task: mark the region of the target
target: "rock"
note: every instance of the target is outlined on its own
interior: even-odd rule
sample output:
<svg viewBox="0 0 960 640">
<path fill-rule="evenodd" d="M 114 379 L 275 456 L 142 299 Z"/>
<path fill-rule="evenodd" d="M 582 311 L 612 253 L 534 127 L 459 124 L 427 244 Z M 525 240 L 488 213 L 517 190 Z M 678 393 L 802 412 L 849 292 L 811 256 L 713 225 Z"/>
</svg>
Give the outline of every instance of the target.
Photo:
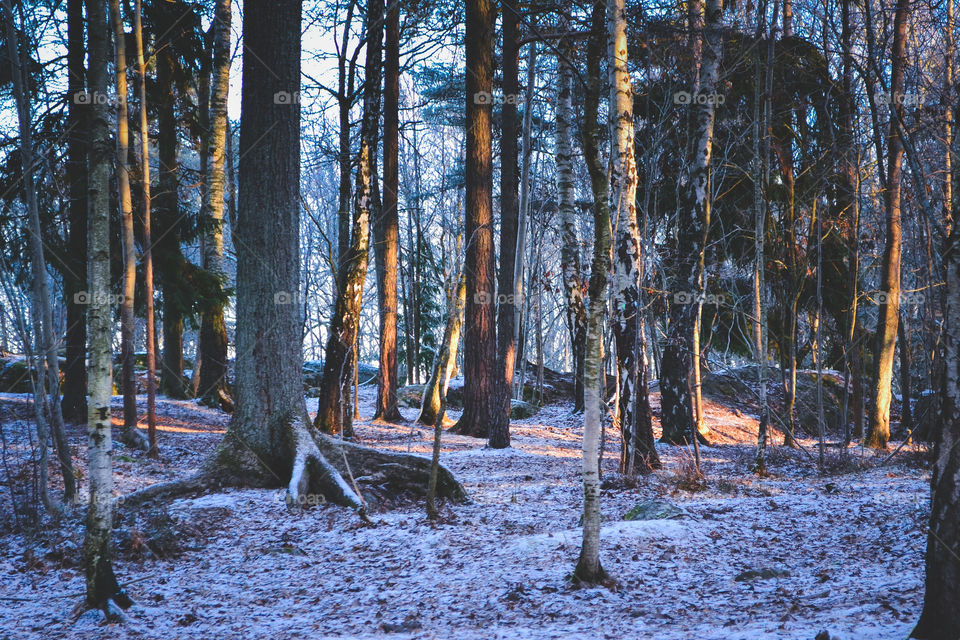
<svg viewBox="0 0 960 640">
<path fill-rule="evenodd" d="M 22 358 L 14 358 L 0 361 L 2 368 L 0 368 L 0 392 L 15 393 L 32 393 L 32 387 L 26 359 Z"/>
<path fill-rule="evenodd" d="M 397 394 L 398 404 L 405 407 L 414 408 L 420 408 L 425 385 L 421 384 L 415 385 L 407 385 L 398 389 Z"/>
<path fill-rule="evenodd" d="M 539 409 L 536 405 L 520 400 L 513 399 L 511 402 L 511 419 L 525 419 L 531 417 L 536 414 Z"/>
<path fill-rule="evenodd" d="M 829 632 L 826 630 L 822 630 L 815 636 L 815 640 L 831 640 L 831 636 Z"/>
<path fill-rule="evenodd" d="M 681 517 L 686 514 L 682 509 L 670 503 L 657 500 L 647 500 L 637 504 L 624 515 L 623 519 L 627 521 L 644 520 L 669 519 Z"/>
<path fill-rule="evenodd" d="M 102 626 L 105 622 L 105 616 L 102 610 L 98 609 L 89 609 L 79 616 L 75 622 L 75 626 L 87 628 Z"/>
<path fill-rule="evenodd" d="M 787 570 L 771 568 L 764 568 L 759 570 L 753 569 L 749 569 L 736 576 L 735 581 L 742 582 L 762 579 L 783 578 L 790 577 L 791 573 Z"/>
<path fill-rule="evenodd" d="M 320 387 L 323 375 L 323 360 L 308 360 L 303 363 L 302 368 L 304 388 L 306 390 L 312 387 Z M 358 364 L 358 380 L 360 385 L 369 384 L 376 384 L 379 376 L 379 370 L 377 366 L 364 363 Z"/>
</svg>

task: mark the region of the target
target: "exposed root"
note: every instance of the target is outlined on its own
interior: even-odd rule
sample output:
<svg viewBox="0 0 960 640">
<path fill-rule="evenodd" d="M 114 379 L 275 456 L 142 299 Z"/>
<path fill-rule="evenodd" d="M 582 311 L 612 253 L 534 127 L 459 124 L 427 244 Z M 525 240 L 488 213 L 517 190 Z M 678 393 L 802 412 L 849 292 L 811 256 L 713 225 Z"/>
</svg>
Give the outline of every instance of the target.
<svg viewBox="0 0 960 640">
<path fill-rule="evenodd" d="M 125 427 L 119 430 L 117 439 L 125 445 L 131 448 L 143 451 L 148 451 L 149 447 L 149 443 L 147 437 L 135 427 Z"/>
</svg>

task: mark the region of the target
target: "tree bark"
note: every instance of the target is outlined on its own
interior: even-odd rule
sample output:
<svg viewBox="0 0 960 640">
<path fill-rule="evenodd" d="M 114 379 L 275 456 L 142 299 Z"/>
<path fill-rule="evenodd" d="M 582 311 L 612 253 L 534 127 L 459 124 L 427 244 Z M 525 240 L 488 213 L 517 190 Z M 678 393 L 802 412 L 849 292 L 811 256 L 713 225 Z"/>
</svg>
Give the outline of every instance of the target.
<svg viewBox="0 0 960 640">
<path fill-rule="evenodd" d="M 66 176 L 69 196 L 69 230 L 67 264 L 64 275 L 64 294 L 67 318 L 62 412 L 66 421 L 81 422 L 86 420 L 86 322 L 85 305 L 77 303 L 75 295 L 86 287 L 87 177 L 87 105 L 76 98 L 85 91 L 85 58 L 83 0 L 67 0 L 67 38 L 68 100 Z"/>
<path fill-rule="evenodd" d="M 398 207 L 399 175 L 398 171 L 399 147 L 399 43 L 400 36 L 399 0 L 392 0 L 387 8 L 384 68 L 383 201 L 379 213 L 374 222 L 374 250 L 376 265 L 380 322 L 380 345 L 378 395 L 374 418 L 389 422 L 403 422 L 397 403 L 398 371 L 397 346 L 397 283 L 399 230 Z"/>
<path fill-rule="evenodd" d="M 123 608 L 131 604 L 116 580 L 112 564 L 111 540 L 113 505 L 112 450 L 110 410 L 112 387 L 112 353 L 111 349 L 112 319 L 110 281 L 110 196 L 109 180 L 111 165 L 110 118 L 107 105 L 97 99 L 91 106 L 89 170 L 88 287 L 90 299 L 88 310 L 89 360 L 88 416 L 89 502 L 84 549 L 86 561 L 86 601 L 89 606 L 109 609 L 111 600 Z M 108 27 L 105 9 L 106 5 L 102 0 L 87 0 L 89 68 L 89 90 L 95 95 L 107 95 Z"/>
<path fill-rule="evenodd" d="M 136 399 L 135 348 L 135 321 L 134 308 L 136 273 L 136 261 L 132 201 L 129 177 L 129 125 L 127 103 L 126 33 L 118 0 L 109 0 L 109 10 L 113 27 L 117 100 L 116 137 L 117 179 L 122 222 L 121 237 L 123 272 L 123 281 L 121 305 L 121 388 L 123 396 L 123 426 L 118 439 L 129 446 L 146 450 L 148 446 L 147 440 L 137 429 L 138 420 Z"/>
<path fill-rule="evenodd" d="M 678 213 L 677 238 L 678 247 L 676 284 L 683 290 L 676 290 L 670 309 L 670 330 L 661 361 L 661 406 L 662 442 L 676 444 L 688 442 L 694 430 L 705 443 L 704 432 L 698 428 L 697 409 L 694 405 L 695 364 L 698 341 L 694 336 L 698 326 L 697 319 L 704 289 L 705 247 L 710 224 L 711 197 L 709 183 L 714 123 L 714 99 L 705 99 L 690 108 L 694 110 L 694 151 L 689 172 L 689 188 L 693 193 L 693 205 L 690 211 Z M 702 39 L 702 59 L 699 65 L 699 84 L 694 83 L 695 93 L 716 95 L 723 41 L 721 27 L 721 0 L 707 0 L 705 11 L 705 26 Z M 692 33 L 692 41 L 701 39 Z"/>
<path fill-rule="evenodd" d="M 616 229 L 616 255 L 613 268 L 613 303 L 615 315 L 613 323 L 620 386 L 618 395 L 620 423 L 623 441 L 620 470 L 625 474 L 644 473 L 662 467 L 655 448 L 640 332 L 640 282 L 643 260 L 636 206 L 637 172 L 635 153 L 632 86 L 629 74 L 625 8 L 615 1 L 608 4 L 609 80 L 609 126 L 611 141 L 610 165 L 610 187 L 611 213 Z"/>
<path fill-rule="evenodd" d="M 466 142 L 465 185 L 466 199 L 465 224 L 466 256 L 465 260 L 466 292 L 464 339 L 464 410 L 460 419 L 452 429 L 454 433 L 483 438 L 488 437 L 490 425 L 496 423 L 498 410 L 497 393 L 499 385 L 496 375 L 496 332 L 494 324 L 494 270 L 492 195 L 492 110 L 494 27 L 497 12 L 495 3 L 490 0 L 477 0 L 466 5 Z"/>
<path fill-rule="evenodd" d="M 366 18 L 367 46 L 365 65 L 364 105 L 350 248 L 341 263 L 338 275 L 338 294 L 331 322 L 326 346 L 318 412 L 313 425 L 325 433 L 341 433 L 346 437 L 352 437 L 352 407 L 348 401 L 350 393 L 347 388 L 351 384 L 362 301 L 363 285 L 366 277 L 369 249 L 369 222 L 378 191 L 373 182 L 377 180 L 375 171 L 379 116 L 384 8 L 382 0 L 371 0 Z"/>
<path fill-rule="evenodd" d="M 210 95 L 208 146 L 208 167 L 201 214 L 209 226 L 204 245 L 204 268 L 224 282 L 226 278 L 223 262 L 223 217 L 225 184 L 225 158 L 230 61 L 231 0 L 217 0 L 213 28 L 213 78 Z M 228 342 L 224 314 L 224 303 L 218 300 L 203 311 L 199 339 L 199 362 L 194 364 L 200 367 L 198 396 L 205 405 L 233 409 L 226 382 Z"/>
<path fill-rule="evenodd" d="M 893 364 L 895 355 L 900 303 L 901 231 L 901 184 L 902 164 L 904 149 L 897 122 L 904 118 L 903 97 L 906 60 L 905 49 L 909 0 L 897 0 L 894 21 L 894 36 L 891 57 L 891 121 L 887 147 L 888 159 L 886 213 L 886 240 L 881 272 L 881 290 L 883 297 L 880 305 L 877 330 L 875 364 L 876 375 L 873 384 L 873 398 L 868 419 L 868 430 L 864 444 L 872 448 L 885 449 L 890 435 L 889 426 Z"/>
<path fill-rule="evenodd" d="M 601 75 L 601 59 L 607 34 L 605 13 L 611 23 L 625 10 L 623 0 L 610 0 L 609 4 L 595 3 L 592 12 L 592 23 L 587 55 L 587 77 L 590 84 L 586 93 L 582 131 L 583 147 L 593 190 L 594 243 L 589 290 L 589 305 L 587 315 L 587 342 L 585 350 L 585 399 L 582 474 L 584 498 L 582 546 L 574 574 L 577 580 L 587 583 L 599 583 L 607 577 L 600 560 L 600 534 L 601 522 L 600 499 L 600 435 L 603 416 L 603 387 L 602 383 L 603 339 L 611 258 L 611 236 L 607 173 L 600 156 L 598 115 L 599 97 L 603 90 Z"/>
<path fill-rule="evenodd" d="M 558 71 L 555 159 L 557 175 L 558 207 L 560 216 L 561 250 L 561 267 L 566 303 L 566 314 L 572 354 L 575 384 L 574 395 L 574 414 L 584 411 L 583 397 L 584 353 L 586 334 L 586 311 L 584 303 L 584 284 L 581 272 L 579 243 L 576 225 L 572 129 L 573 121 L 572 86 L 574 72 L 571 65 L 575 54 L 569 37 L 565 36 L 559 40 L 557 61 Z M 564 7 L 561 17 L 560 32 L 570 32 L 570 7 L 568 2 Z"/>
<path fill-rule="evenodd" d="M 515 265 L 517 254 L 517 238 L 519 214 L 518 169 L 518 103 L 520 99 L 519 76 L 519 37 L 520 7 L 516 0 L 503 0 L 503 43 L 502 47 L 503 101 L 501 112 L 500 236 L 500 262 L 496 287 L 500 294 L 497 298 L 497 398 L 498 406 L 494 414 L 494 422 L 490 425 L 488 445 L 493 448 L 504 448 L 510 445 L 509 431 L 514 372 L 516 367 L 516 348 L 515 329 L 518 299 L 512 293 L 515 289 Z M 528 103 L 524 109 L 532 108 Z"/>
<path fill-rule="evenodd" d="M 456 356 L 460 338 L 463 310 L 465 303 L 465 279 L 461 276 L 455 290 L 448 295 L 448 316 L 440 348 L 434 363 L 432 373 L 424 389 L 421 404 L 421 411 L 416 422 L 427 425 L 435 425 L 446 405 L 448 383 L 456 368 Z"/>
</svg>

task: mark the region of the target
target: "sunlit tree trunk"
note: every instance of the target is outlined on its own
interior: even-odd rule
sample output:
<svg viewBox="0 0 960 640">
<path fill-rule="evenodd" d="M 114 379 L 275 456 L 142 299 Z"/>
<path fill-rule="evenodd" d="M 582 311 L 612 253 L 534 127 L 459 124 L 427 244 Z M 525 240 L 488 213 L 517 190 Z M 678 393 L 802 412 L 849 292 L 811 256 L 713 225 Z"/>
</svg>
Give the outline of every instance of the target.
<svg viewBox="0 0 960 640">
<path fill-rule="evenodd" d="M 466 298 L 464 336 L 464 412 L 452 432 L 477 437 L 488 437 L 490 425 L 496 421 L 498 383 L 496 376 L 496 335 L 494 307 L 495 298 L 492 193 L 492 111 L 494 28 L 497 12 L 496 5 L 490 0 L 476 0 L 466 4 L 466 82 L 465 239 Z"/>
<path fill-rule="evenodd" d="M 397 284 L 399 229 L 398 206 L 399 176 L 398 170 L 399 152 L 399 41 L 400 37 L 399 0 L 392 0 L 387 8 L 384 69 L 383 182 L 383 201 L 373 226 L 375 238 L 374 250 L 376 265 L 380 322 L 380 342 L 378 394 L 374 417 L 386 421 L 403 421 L 397 403 L 398 370 L 397 351 Z"/>
<path fill-rule="evenodd" d="M 203 198 L 203 216 L 209 226 L 204 244 L 204 267 L 224 282 L 226 278 L 223 261 L 223 217 L 225 184 L 225 159 L 230 62 L 231 0 L 217 0 L 213 28 L 213 77 L 210 96 L 208 147 L 208 167 Z M 198 395 L 203 403 L 228 409 L 232 408 L 226 382 L 228 341 L 224 316 L 224 303 L 218 300 L 203 311 L 199 336 L 199 364 L 200 369 Z"/>
<path fill-rule="evenodd" d="M 906 25 L 909 9 L 909 0 L 897 0 L 894 22 L 894 34 L 891 58 L 891 120 L 888 145 L 888 157 L 885 248 L 881 270 L 881 290 L 883 297 L 879 306 L 875 360 L 876 374 L 873 383 L 873 399 L 870 409 L 865 446 L 882 449 L 886 448 L 889 437 L 889 423 L 893 367 L 895 355 L 900 302 L 901 232 L 901 179 L 903 155 L 904 151 L 897 120 L 902 120 L 904 113 L 903 104 L 904 78 L 906 62 Z"/>
<path fill-rule="evenodd" d="M 349 249 L 341 261 L 338 276 L 338 293 L 327 340 L 318 412 L 313 425 L 325 433 L 341 433 L 348 438 L 352 436 L 352 407 L 349 402 L 349 387 L 353 379 L 353 368 L 362 301 L 363 287 L 368 264 L 370 216 L 375 204 L 376 190 L 374 185 L 380 109 L 384 5 L 382 0 L 373 0 L 368 7 L 366 23 L 367 41 L 365 68 L 364 103 L 357 171 L 353 219 Z"/>
<path fill-rule="evenodd" d="M 661 466 L 654 443 L 652 420 L 646 383 L 645 366 L 640 339 L 640 281 L 642 266 L 641 244 L 636 207 L 637 171 L 634 147 L 633 94 L 628 67 L 628 58 L 625 8 L 614 2 L 608 6 L 609 101 L 609 125 L 611 141 L 610 178 L 611 215 L 616 229 L 616 245 L 613 269 L 613 303 L 615 315 L 613 325 L 620 385 L 619 412 L 623 442 L 621 471 L 628 474 L 643 473 Z"/>
<path fill-rule="evenodd" d="M 131 446 L 147 450 L 147 440 L 137 430 L 138 420 L 136 398 L 135 355 L 135 324 L 134 305 L 136 274 L 136 261 L 132 201 L 129 178 L 129 131 L 127 97 L 126 33 L 118 0 L 109 0 L 109 10 L 113 26 L 117 99 L 116 137 L 117 177 L 122 224 L 121 235 L 123 278 L 121 309 L 121 388 L 123 396 L 123 427 L 118 439 Z"/>
<path fill-rule="evenodd" d="M 89 501 L 84 549 L 86 562 L 86 601 L 89 606 L 109 608 L 110 600 L 123 607 L 131 603 L 119 586 L 113 570 L 111 544 L 113 505 L 112 451 L 110 404 L 112 389 L 112 320 L 110 276 L 110 189 L 109 182 L 113 152 L 111 148 L 109 106 L 96 100 L 91 107 L 89 169 L 88 287 L 90 302 L 87 313 L 89 342 L 88 433 Z M 89 68 L 89 90 L 96 95 L 107 95 L 108 30 L 105 3 L 101 0 L 87 0 Z"/>
<path fill-rule="evenodd" d="M 448 317 L 439 351 L 435 360 L 432 373 L 425 387 L 422 398 L 421 409 L 417 422 L 426 425 L 436 425 L 439 413 L 445 406 L 448 383 L 456 368 L 456 356 L 460 338 L 463 310 L 465 302 L 465 280 L 461 276 L 455 290 L 448 297 Z"/>
</svg>

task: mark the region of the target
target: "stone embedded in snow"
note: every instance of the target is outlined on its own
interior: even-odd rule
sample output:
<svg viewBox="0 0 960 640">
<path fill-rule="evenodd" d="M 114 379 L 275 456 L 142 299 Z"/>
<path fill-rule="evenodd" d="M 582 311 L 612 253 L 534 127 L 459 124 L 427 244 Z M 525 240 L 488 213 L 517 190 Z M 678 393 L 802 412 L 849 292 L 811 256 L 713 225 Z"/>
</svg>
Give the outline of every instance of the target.
<svg viewBox="0 0 960 640">
<path fill-rule="evenodd" d="M 657 500 L 649 500 L 638 503 L 623 516 L 624 521 L 651 520 L 656 520 L 677 518 L 686 515 L 684 511 L 671 503 Z"/>
<path fill-rule="evenodd" d="M 785 578 L 791 576 L 790 571 L 783 569 L 767 568 L 757 570 L 753 569 L 749 569 L 736 576 L 735 581 L 740 582 L 750 581 L 760 579 Z"/>
</svg>

